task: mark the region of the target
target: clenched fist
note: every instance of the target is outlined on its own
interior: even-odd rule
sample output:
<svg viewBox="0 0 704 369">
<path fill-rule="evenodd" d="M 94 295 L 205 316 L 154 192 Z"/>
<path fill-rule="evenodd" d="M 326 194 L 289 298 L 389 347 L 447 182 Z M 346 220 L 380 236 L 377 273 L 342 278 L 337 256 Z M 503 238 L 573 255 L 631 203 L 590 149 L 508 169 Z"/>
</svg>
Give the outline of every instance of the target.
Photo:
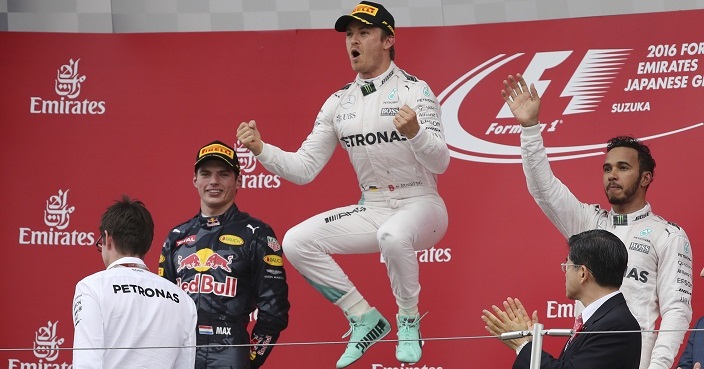
<svg viewBox="0 0 704 369">
<path fill-rule="evenodd" d="M 393 122 L 399 132 L 409 139 L 412 139 L 419 132 L 420 128 L 415 111 L 408 106 L 409 105 L 404 105 L 395 116 Z"/>
<path fill-rule="evenodd" d="M 248 122 L 242 122 L 239 126 L 237 130 L 237 137 L 240 142 L 256 156 L 260 154 L 263 148 L 263 143 L 262 143 L 260 134 L 256 127 L 256 122 L 252 120 Z"/>
</svg>

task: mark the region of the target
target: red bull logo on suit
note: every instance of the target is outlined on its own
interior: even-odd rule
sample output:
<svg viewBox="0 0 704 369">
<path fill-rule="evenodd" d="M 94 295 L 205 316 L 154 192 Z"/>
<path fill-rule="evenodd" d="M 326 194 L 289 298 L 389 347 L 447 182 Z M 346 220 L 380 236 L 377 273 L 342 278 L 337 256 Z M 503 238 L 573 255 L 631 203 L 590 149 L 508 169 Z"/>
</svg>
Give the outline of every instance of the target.
<svg viewBox="0 0 704 369">
<path fill-rule="evenodd" d="M 210 269 L 222 269 L 228 272 L 232 271 L 229 266 L 232 262 L 233 256 L 231 255 L 226 258 L 215 252 L 211 249 L 205 248 L 187 256 L 186 257 L 178 256 L 177 261 L 178 264 L 177 273 L 184 269 L 194 269 L 199 272 L 204 272 Z"/>
<path fill-rule="evenodd" d="M 176 279 L 176 284 L 185 291 L 189 293 L 214 294 L 219 296 L 234 297 L 236 294 L 237 278 L 227 276 L 224 282 L 218 282 L 211 274 L 199 274 L 209 270 L 221 269 L 227 272 L 231 272 L 230 264 L 232 263 L 233 255 L 224 257 L 210 249 L 206 248 L 191 254 L 184 257 L 179 255 L 177 259 L 178 266 L 177 272 L 191 269 L 200 272 L 194 276 L 193 280 L 189 281 L 184 281 L 180 277 Z"/>
</svg>

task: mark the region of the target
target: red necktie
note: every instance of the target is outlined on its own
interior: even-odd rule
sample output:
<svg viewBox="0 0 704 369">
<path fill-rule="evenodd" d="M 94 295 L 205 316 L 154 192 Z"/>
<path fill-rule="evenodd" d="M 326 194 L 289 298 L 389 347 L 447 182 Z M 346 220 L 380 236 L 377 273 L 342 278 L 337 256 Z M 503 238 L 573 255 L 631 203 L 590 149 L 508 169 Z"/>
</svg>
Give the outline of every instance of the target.
<svg viewBox="0 0 704 369">
<path fill-rule="evenodd" d="M 583 327 L 583 321 L 581 313 L 575 320 L 573 328 L 574 333 L 581 332 Z M 567 348 L 573 339 L 576 335 L 573 334 L 568 341 L 565 347 L 565 349 Z"/>
</svg>

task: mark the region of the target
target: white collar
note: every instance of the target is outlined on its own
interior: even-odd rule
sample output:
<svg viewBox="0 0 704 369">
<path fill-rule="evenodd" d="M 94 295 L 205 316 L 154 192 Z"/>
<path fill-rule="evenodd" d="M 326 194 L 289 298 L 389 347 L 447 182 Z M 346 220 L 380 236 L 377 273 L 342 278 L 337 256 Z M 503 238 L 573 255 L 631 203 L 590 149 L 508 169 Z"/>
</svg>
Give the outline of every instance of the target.
<svg viewBox="0 0 704 369">
<path fill-rule="evenodd" d="M 146 266 L 143 260 L 139 258 L 135 257 L 123 257 L 119 259 L 110 264 L 106 269 L 110 269 L 119 265 L 128 264 L 136 264 L 140 266 L 144 266 L 146 269 Z"/>
<path fill-rule="evenodd" d="M 584 308 L 581 314 L 582 316 L 582 320 L 585 324 L 596 311 L 600 307 L 609 299 L 617 294 L 622 293 L 617 290 L 602 297 L 593 302 Z"/>
</svg>

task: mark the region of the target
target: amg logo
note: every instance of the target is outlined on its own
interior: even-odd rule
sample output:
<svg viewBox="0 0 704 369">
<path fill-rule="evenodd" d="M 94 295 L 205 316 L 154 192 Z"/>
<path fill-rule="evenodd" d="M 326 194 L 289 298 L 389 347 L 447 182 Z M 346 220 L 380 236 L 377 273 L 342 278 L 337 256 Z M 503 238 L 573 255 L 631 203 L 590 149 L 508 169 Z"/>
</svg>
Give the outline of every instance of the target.
<svg viewBox="0 0 704 369">
<path fill-rule="evenodd" d="M 640 243 L 632 242 L 629 247 L 630 250 L 632 250 L 647 254 L 649 253 L 650 247 L 649 245 L 642 244 Z"/>
<path fill-rule="evenodd" d="M 366 207 L 357 207 L 351 211 L 339 213 L 325 218 L 325 223 L 329 223 L 337 220 L 343 217 L 352 215 L 353 214 L 366 211 Z"/>
<path fill-rule="evenodd" d="M 360 340 L 354 347 L 358 349 L 364 353 L 369 346 L 382 337 L 384 331 L 386 327 L 386 325 L 381 319 L 375 327 Z"/>
<path fill-rule="evenodd" d="M 380 116 L 394 116 L 398 113 L 399 109 L 400 108 L 382 108 L 380 114 Z"/>
</svg>

